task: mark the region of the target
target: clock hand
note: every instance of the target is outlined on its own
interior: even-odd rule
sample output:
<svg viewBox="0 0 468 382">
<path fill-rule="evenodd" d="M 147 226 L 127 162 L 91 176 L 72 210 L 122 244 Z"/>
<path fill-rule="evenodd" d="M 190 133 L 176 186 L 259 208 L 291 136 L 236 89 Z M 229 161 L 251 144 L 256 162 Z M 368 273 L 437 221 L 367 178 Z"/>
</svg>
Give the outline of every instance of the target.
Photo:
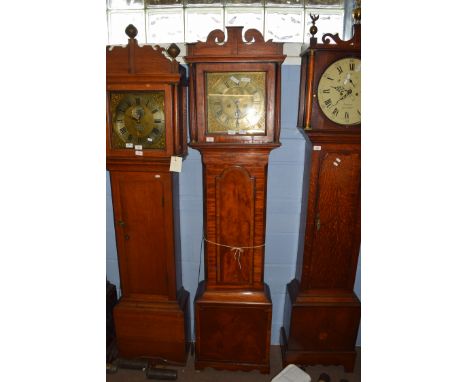
<svg viewBox="0 0 468 382">
<path fill-rule="evenodd" d="M 335 86 L 337 87 L 333 86 L 329 86 L 332 88 L 336 90 L 341 93 L 342 93 L 343 90 L 344 92 L 344 87 L 340 86 Z"/>
<path fill-rule="evenodd" d="M 235 114 L 236 120 L 236 128 L 239 128 L 239 120 L 241 112 L 240 111 L 239 105 L 240 101 L 238 100 L 234 101 L 234 102 L 236 106 L 236 110 L 234 116 Z"/>
<path fill-rule="evenodd" d="M 348 89 L 348 90 L 340 92 L 341 97 L 337 100 L 333 106 L 337 105 L 339 101 L 343 100 L 348 97 L 348 95 L 352 94 L 352 90 L 350 89 Z"/>
</svg>

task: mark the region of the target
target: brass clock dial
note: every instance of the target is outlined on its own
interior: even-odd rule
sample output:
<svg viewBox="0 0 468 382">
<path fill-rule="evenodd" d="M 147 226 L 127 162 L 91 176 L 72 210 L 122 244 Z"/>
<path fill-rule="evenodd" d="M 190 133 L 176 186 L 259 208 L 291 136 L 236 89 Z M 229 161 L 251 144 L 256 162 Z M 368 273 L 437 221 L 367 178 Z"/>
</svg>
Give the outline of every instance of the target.
<svg viewBox="0 0 468 382">
<path fill-rule="evenodd" d="M 164 103 L 164 91 L 155 91 L 153 92 L 112 92 L 110 96 L 110 100 L 112 120 L 112 148 L 134 148 L 139 144 L 142 148 L 151 149 L 165 149 L 165 126 Z"/>
<path fill-rule="evenodd" d="M 336 61 L 329 66 L 324 72 L 320 78 L 317 93 L 318 103 L 325 116 L 335 123 L 342 125 L 352 125 L 361 123 L 361 61 L 357 58 L 345 58 Z"/>
<path fill-rule="evenodd" d="M 265 108 L 266 76 L 266 72 L 218 72 L 218 73 L 206 73 L 207 103 L 207 133 L 240 134 L 265 134 Z"/>
</svg>

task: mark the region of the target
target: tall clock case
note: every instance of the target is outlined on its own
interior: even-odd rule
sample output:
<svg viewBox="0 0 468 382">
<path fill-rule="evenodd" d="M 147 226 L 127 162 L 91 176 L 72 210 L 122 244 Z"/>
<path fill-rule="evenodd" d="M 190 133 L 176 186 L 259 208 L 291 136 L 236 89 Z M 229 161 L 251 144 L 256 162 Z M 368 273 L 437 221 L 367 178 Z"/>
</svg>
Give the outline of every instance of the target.
<svg viewBox="0 0 468 382">
<path fill-rule="evenodd" d="M 264 267 L 266 222 L 265 218 L 268 162 L 270 152 L 279 146 L 281 65 L 285 58 L 282 44 L 264 40 L 260 32 L 253 29 L 242 32 L 243 27 L 227 27 L 227 33 L 217 29 L 208 34 L 207 41 L 187 44 L 186 62 L 190 65 L 190 111 L 191 147 L 200 151 L 203 161 L 205 258 L 205 280 L 199 284 L 195 298 L 195 369 L 209 367 L 232 370 L 259 370 L 264 373 L 269 373 L 272 303 L 268 285 L 264 281 Z"/>
<path fill-rule="evenodd" d="M 342 364 L 346 371 L 352 371 L 355 365 L 356 355 L 355 346 L 360 320 L 360 302 L 353 290 L 360 247 L 360 169 L 361 159 L 360 150 L 360 29 L 360 24 L 355 24 L 353 39 L 344 42 L 336 35 L 325 34 L 320 45 L 313 36 L 310 46 L 302 55 L 300 95 L 298 124 L 310 144 L 310 152 L 306 168 L 308 182 L 304 184 L 304 192 L 308 193 L 307 214 L 303 250 L 298 253 L 296 276 L 287 286 L 283 327 L 281 331 L 281 344 L 283 364 Z M 349 123 L 333 114 L 333 109 L 327 109 L 329 98 L 333 107 L 345 105 L 337 108 L 339 114 L 349 112 Z M 329 89 L 330 98 L 321 97 L 324 89 Z M 327 83 L 328 87 L 321 86 L 321 81 Z"/>
<path fill-rule="evenodd" d="M 178 210 L 178 174 L 169 171 L 171 155 L 184 155 L 187 149 L 186 116 L 187 82 L 185 69 L 175 60 L 179 49 L 174 45 L 167 49 L 145 45 L 139 46 L 135 38 L 137 29 L 130 25 L 126 31 L 130 38 L 127 46 L 107 47 L 107 82 L 106 162 L 111 181 L 113 210 L 122 297 L 114 309 L 117 344 L 120 356 L 127 358 L 151 357 L 165 359 L 172 363 L 185 364 L 190 339 L 189 294 L 182 286 Z"/>
</svg>

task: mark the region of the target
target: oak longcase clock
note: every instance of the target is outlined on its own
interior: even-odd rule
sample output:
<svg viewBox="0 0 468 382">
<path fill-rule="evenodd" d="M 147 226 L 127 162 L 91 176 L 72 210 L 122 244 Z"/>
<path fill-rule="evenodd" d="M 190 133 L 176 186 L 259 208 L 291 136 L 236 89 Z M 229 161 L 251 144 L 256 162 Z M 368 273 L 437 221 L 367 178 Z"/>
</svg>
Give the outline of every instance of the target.
<svg viewBox="0 0 468 382">
<path fill-rule="evenodd" d="M 125 29 L 129 38 L 127 46 L 106 47 L 107 65 L 106 89 L 107 103 L 107 168 L 110 174 L 122 297 L 114 309 L 114 316 L 118 349 L 120 356 L 130 358 L 162 358 L 174 363 L 185 364 L 190 339 L 189 294 L 182 286 L 181 277 L 178 229 L 178 174 L 169 171 L 170 158 L 175 155 L 184 156 L 187 149 L 186 116 L 187 84 L 185 70 L 175 59 L 179 51 L 174 43 L 167 50 L 158 46 L 139 46 L 136 39 L 137 29 L 131 25 Z"/>
<path fill-rule="evenodd" d="M 354 37 L 348 41 L 341 40 L 338 35 L 324 34 L 321 44 L 317 43 L 315 22 L 319 16 L 312 16 L 313 22 L 310 46 L 302 55 L 300 95 L 298 125 L 310 142 L 310 166 L 304 170 L 309 172 L 309 184 L 305 188 L 308 193 L 307 216 L 303 251 L 299 256 L 296 278 L 287 285 L 284 319 L 284 326 L 281 330 L 281 343 L 283 364 L 342 364 L 347 371 L 353 370 L 356 356 L 355 344 L 360 322 L 360 302 L 353 290 L 360 246 L 360 153 L 361 97 L 360 24 L 354 24 Z"/>
<path fill-rule="evenodd" d="M 241 370 L 257 369 L 268 374 L 272 307 L 269 289 L 263 280 L 264 266 L 267 170 L 270 151 L 279 146 L 280 95 L 281 65 L 285 58 L 281 43 L 265 42 L 260 32 L 250 29 L 242 36 L 242 27 L 227 27 L 227 39 L 221 30 L 212 31 L 205 42 L 187 44 L 187 61 L 190 66 L 190 146 L 201 152 L 203 164 L 204 192 L 204 220 L 205 280 L 199 284 L 195 300 L 195 331 L 196 335 L 195 368 L 200 369 L 208 366 L 220 369 Z"/>
</svg>

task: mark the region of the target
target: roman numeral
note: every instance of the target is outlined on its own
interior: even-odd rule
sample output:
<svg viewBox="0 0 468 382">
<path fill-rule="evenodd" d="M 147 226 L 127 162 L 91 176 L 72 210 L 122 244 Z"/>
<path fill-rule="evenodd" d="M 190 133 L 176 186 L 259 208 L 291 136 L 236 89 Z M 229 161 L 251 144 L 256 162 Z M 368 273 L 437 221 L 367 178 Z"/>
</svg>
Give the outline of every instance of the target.
<svg viewBox="0 0 468 382">
<path fill-rule="evenodd" d="M 129 142 L 133 141 L 133 135 L 131 134 L 130 133 L 127 137 L 127 141 Z"/>
<path fill-rule="evenodd" d="M 328 99 L 324 101 L 324 103 L 328 109 L 332 104 L 332 103 L 331 99 Z"/>
<path fill-rule="evenodd" d="M 347 112 L 345 112 L 345 119 L 348 120 L 349 120 L 349 113 Z"/>
<path fill-rule="evenodd" d="M 333 115 L 337 116 L 339 112 L 340 111 L 336 108 L 335 108 L 332 113 Z"/>
<path fill-rule="evenodd" d="M 160 119 L 154 119 L 154 123 L 160 123 L 163 121 Z"/>
<path fill-rule="evenodd" d="M 125 126 L 123 127 L 119 130 L 122 135 L 124 135 L 128 132 Z"/>
<path fill-rule="evenodd" d="M 350 62 L 349 65 L 351 71 L 354 71 L 355 69 L 355 63 L 354 62 Z"/>
<path fill-rule="evenodd" d="M 337 69 L 339 74 L 342 74 L 343 70 L 341 66 L 338 66 Z"/>
<path fill-rule="evenodd" d="M 326 78 L 331 81 L 334 81 L 334 79 L 328 76 Z"/>
<path fill-rule="evenodd" d="M 228 80 L 225 80 L 224 83 L 227 88 L 230 88 L 230 85 Z"/>
<path fill-rule="evenodd" d="M 153 114 L 160 111 L 158 110 L 160 109 L 156 108 L 153 110 L 152 111 Z"/>
<path fill-rule="evenodd" d="M 330 93 L 330 89 L 325 89 L 324 88 L 323 93 Z"/>
<path fill-rule="evenodd" d="M 136 97 L 135 100 L 136 105 L 140 105 L 141 100 L 140 99 L 139 97 Z"/>
</svg>

